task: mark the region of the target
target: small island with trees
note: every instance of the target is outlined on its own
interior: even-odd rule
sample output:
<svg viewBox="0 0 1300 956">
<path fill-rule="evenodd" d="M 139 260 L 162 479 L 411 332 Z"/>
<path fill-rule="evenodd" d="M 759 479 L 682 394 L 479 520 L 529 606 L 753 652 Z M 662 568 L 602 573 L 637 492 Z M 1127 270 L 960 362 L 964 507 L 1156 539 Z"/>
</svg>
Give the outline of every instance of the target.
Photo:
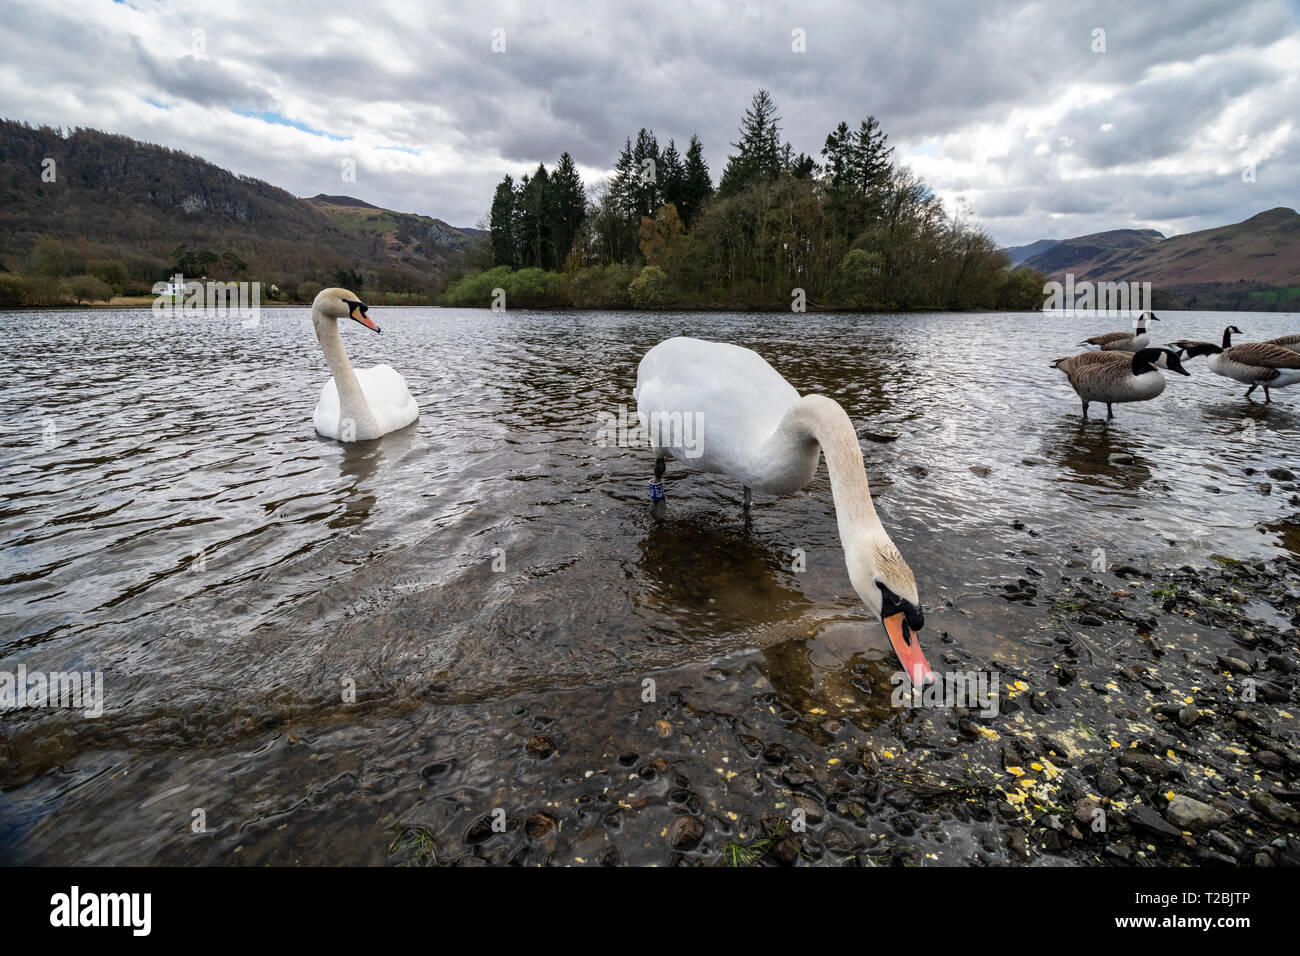
<svg viewBox="0 0 1300 956">
<path fill-rule="evenodd" d="M 874 116 L 862 120 L 856 130 L 843 121 L 827 135 L 818 161 L 782 139 L 776 105 L 766 90 L 759 90 L 743 117 L 737 142 L 715 189 L 697 136 L 692 136 L 683 156 L 672 138 L 662 149 L 653 131 L 644 128 L 626 141 L 610 176 L 588 195 L 572 157 L 566 151 L 551 171 L 543 165 L 517 182 L 507 175 L 496 189 L 488 222 L 492 268 L 473 271 L 451 282 L 440 301 L 452 306 L 489 306 L 502 293 L 507 306 L 664 309 L 764 309 L 945 310 L 1041 308 L 1045 275 L 1031 268 L 1012 269 L 1007 255 L 980 229 L 946 211 L 931 189 L 908 169 L 893 162 L 893 150 Z"/>
</svg>

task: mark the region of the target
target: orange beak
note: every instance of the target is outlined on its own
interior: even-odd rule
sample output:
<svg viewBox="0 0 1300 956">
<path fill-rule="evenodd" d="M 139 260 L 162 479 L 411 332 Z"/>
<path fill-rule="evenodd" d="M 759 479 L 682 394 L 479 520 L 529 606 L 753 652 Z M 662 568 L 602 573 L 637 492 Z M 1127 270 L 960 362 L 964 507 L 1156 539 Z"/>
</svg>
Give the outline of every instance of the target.
<svg viewBox="0 0 1300 956">
<path fill-rule="evenodd" d="M 899 612 L 882 620 L 895 653 L 902 667 L 914 686 L 922 686 L 934 682 L 935 678 L 925 658 L 916 635 L 908 626 L 903 613 Z"/>
<path fill-rule="evenodd" d="M 349 316 L 364 326 L 376 332 L 381 332 L 381 329 L 376 325 L 363 313 L 357 308 L 353 308 Z"/>
</svg>

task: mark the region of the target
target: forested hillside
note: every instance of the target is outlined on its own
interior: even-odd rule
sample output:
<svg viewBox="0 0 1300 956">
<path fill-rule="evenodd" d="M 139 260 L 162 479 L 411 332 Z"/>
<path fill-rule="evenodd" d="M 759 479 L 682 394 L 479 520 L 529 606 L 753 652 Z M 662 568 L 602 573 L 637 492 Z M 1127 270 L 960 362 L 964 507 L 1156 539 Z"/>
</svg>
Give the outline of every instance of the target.
<svg viewBox="0 0 1300 956">
<path fill-rule="evenodd" d="M 174 271 L 221 280 L 261 280 L 264 298 L 299 298 L 298 286 L 309 292 L 344 275 L 379 299 L 391 294 L 401 301 L 429 301 L 462 266 L 478 231 L 459 231 L 438 220 L 369 208 L 389 218 L 390 229 L 347 219 L 348 209 L 316 200 L 303 200 L 260 180 L 236 175 L 190 154 L 90 129 L 69 132 L 0 120 L 0 305 L 90 300 L 145 291 Z"/>
</svg>

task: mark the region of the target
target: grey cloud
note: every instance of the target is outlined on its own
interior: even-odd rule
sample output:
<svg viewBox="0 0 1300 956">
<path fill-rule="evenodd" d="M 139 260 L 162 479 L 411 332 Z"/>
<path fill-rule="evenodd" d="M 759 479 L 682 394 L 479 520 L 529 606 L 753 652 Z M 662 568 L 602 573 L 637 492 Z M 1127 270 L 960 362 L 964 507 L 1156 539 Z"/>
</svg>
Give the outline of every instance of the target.
<svg viewBox="0 0 1300 956">
<path fill-rule="evenodd" d="M 162 92 L 170 96 L 188 100 L 203 106 L 222 106 L 238 110 L 269 110 L 276 106 L 276 100 L 269 92 L 241 79 L 215 59 L 190 55 L 177 59 L 164 59 L 153 54 L 138 38 L 131 37 L 132 50 L 147 79 Z"/>
<path fill-rule="evenodd" d="M 360 177 L 353 191 L 372 202 L 472 225 L 487 209 L 494 184 L 508 171 L 554 161 L 566 149 L 585 167 L 609 167 L 626 137 L 643 125 L 682 148 L 698 130 L 715 177 L 720 173 L 742 112 L 757 87 L 771 90 L 794 148 L 816 155 L 831 127 L 875 114 L 898 147 L 938 140 L 943 158 L 928 174 L 936 190 L 974 195 L 975 212 L 998 240 L 1010 243 L 1158 220 L 1184 230 L 1239 219 L 1297 194 L 1296 135 L 1261 168 L 1255 188 L 1186 171 L 1137 176 L 1117 169 L 1180 155 L 1239 98 L 1249 101 L 1249 137 L 1260 141 L 1292 118 L 1298 73 L 1241 57 L 1297 32 L 1296 19 L 1280 0 L 1250 0 L 1233 8 L 1215 0 L 1143 5 L 1117 0 L 1079 5 L 954 0 L 903 6 L 849 1 L 740 8 L 720 3 L 638 5 L 483 3 L 454 12 L 418 3 L 336 7 L 324 0 L 290 2 L 272 16 L 247 0 L 150 13 L 187 46 L 191 27 L 205 28 L 211 57 L 200 61 L 157 49 L 126 31 L 86 24 L 75 12 L 38 6 L 0 21 L 7 61 L 20 66 L 24 87 L 0 91 L 0 113 L 33 121 L 97 126 L 182 148 L 304 194 L 341 191 L 335 157 L 305 150 L 299 156 L 250 136 L 232 142 L 160 115 L 124 108 L 121 101 L 174 98 L 212 109 L 281 111 L 362 146 L 382 140 L 422 151 L 451 148 L 470 160 L 470 169 Z M 975 124 L 1000 124 L 1016 109 L 1056 110 L 1043 133 L 1054 154 L 1037 157 L 1033 141 L 1012 143 L 1008 156 L 972 170 L 961 153 Z M 1073 105 L 1065 94 L 1076 83 L 1107 83 L 1118 92 L 1104 104 Z M 1068 152 L 1098 174 L 1076 181 L 1058 175 L 1059 137 L 1074 141 Z M 1190 74 L 1149 82 L 1152 72 L 1173 64 L 1192 64 Z M 506 29 L 507 53 L 490 52 L 491 30 Z M 789 49 L 794 28 L 806 30 L 808 53 Z M 1106 29 L 1106 53 L 1091 50 L 1091 30 Z"/>
</svg>

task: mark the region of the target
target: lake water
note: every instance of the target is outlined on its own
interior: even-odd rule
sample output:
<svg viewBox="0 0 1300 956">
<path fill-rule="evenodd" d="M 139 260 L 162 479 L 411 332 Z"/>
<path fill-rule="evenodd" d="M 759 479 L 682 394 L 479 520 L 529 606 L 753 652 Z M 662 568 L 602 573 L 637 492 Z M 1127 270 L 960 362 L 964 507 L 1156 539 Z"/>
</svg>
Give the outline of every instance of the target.
<svg viewBox="0 0 1300 956">
<path fill-rule="evenodd" d="M 221 316 L 157 318 L 146 311 L 0 313 L 5 349 L 0 368 L 0 671 L 101 671 L 106 691 L 103 717 L 30 709 L 0 712 L 0 861 L 228 862 L 265 833 L 272 862 L 381 861 L 386 838 L 370 824 L 430 797 L 429 783 L 409 771 L 437 733 L 466 747 L 517 698 L 561 689 L 606 687 L 836 624 L 851 625 L 871 654 L 885 659 L 884 631 L 869 625 L 846 576 L 825 469 L 803 493 L 783 500 L 759 496 L 746 518 L 737 482 L 668 463 L 666 516 L 649 512 L 650 453 L 597 442 L 603 417 L 630 411 L 638 359 L 663 337 L 690 334 L 754 347 L 799 390 L 835 397 L 858 423 L 877 506 L 931 609 L 1037 561 L 1205 563 L 1213 552 L 1254 558 L 1297 546 L 1287 492 L 1261 490 L 1268 468 L 1300 466 L 1300 388 L 1276 391 L 1273 405 L 1253 404 L 1198 358 L 1155 401 L 1117 407 L 1115 421 L 1081 423 L 1079 401 L 1052 363 L 1089 334 L 1129 327 L 1127 319 L 1059 319 L 1036 314 L 791 315 L 510 312 L 375 308 L 382 337 L 348 323 L 343 337 L 358 368 L 386 361 L 404 374 L 422 412 L 415 426 L 358 447 L 316 437 L 310 418 L 327 371 L 305 308 L 266 310 L 255 329 Z M 1165 313 L 1154 337 L 1218 340 L 1225 324 L 1237 324 L 1245 342 L 1300 331 L 1296 315 Z M 494 786 L 486 763 L 474 776 L 454 769 L 440 784 L 442 795 Z M 199 808 L 220 838 L 194 842 L 189 820 Z M 327 832 L 369 842 L 365 849 L 321 844 Z M 803 573 L 791 569 L 794 548 L 807 556 Z"/>
</svg>

